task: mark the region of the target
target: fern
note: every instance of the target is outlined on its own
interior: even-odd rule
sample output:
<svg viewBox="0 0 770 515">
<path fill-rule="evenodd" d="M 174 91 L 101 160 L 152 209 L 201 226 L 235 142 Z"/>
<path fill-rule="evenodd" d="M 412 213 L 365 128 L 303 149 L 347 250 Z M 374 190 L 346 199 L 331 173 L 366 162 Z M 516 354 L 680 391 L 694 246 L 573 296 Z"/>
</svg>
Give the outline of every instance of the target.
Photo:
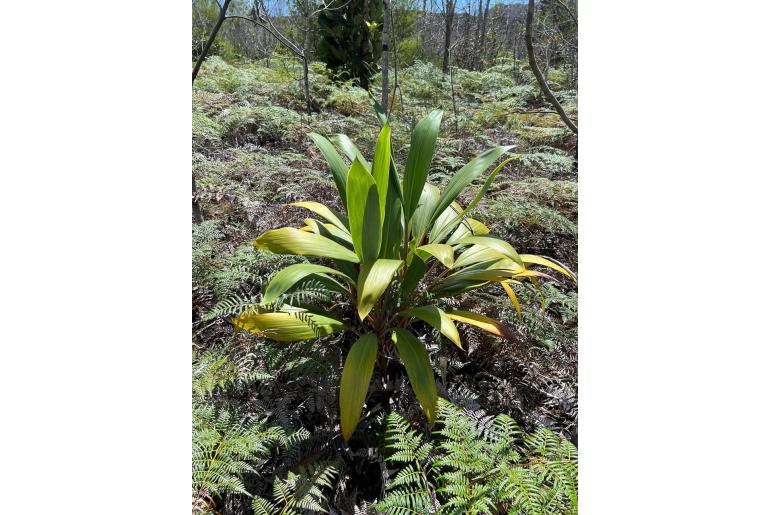
<svg viewBox="0 0 770 515">
<path fill-rule="evenodd" d="M 247 356 L 239 362 L 233 361 L 229 355 L 221 351 L 214 351 L 210 350 L 203 353 L 196 360 L 193 356 L 192 379 L 192 389 L 194 398 L 201 400 L 213 395 L 215 391 L 225 389 L 240 384 L 245 384 L 270 379 L 272 376 L 255 368 Z"/>
<path fill-rule="evenodd" d="M 254 497 L 252 507 L 256 515 L 299 515 L 306 512 L 317 513 L 329 513 L 323 505 L 328 502 L 323 489 L 332 489 L 333 480 L 338 473 L 338 466 L 334 463 L 326 463 L 322 462 L 313 464 L 307 467 L 300 467 L 299 473 L 289 472 L 285 479 L 276 478 L 273 484 L 273 490 L 272 501 L 261 497 Z"/>
<path fill-rule="evenodd" d="M 391 413 L 387 419 L 386 448 L 393 452 L 386 460 L 393 463 L 405 464 L 388 484 L 385 498 L 373 506 L 377 511 L 392 514 L 423 513 L 520 513 L 528 515 L 577 513 L 577 450 L 572 444 L 543 427 L 525 437 L 514 420 L 503 413 L 491 418 L 482 412 L 463 410 L 440 398 L 438 424 L 432 441 L 424 441 L 424 437 L 411 428 L 399 414 Z"/>
<path fill-rule="evenodd" d="M 212 405 L 198 405 L 193 408 L 192 443 L 192 489 L 194 498 L 207 498 L 220 497 L 227 492 L 239 493 L 249 495 L 243 483 L 243 475 L 247 473 L 259 473 L 255 465 L 263 463 L 269 455 L 271 449 L 285 439 L 283 429 L 276 427 L 266 427 L 264 420 L 236 417 L 226 410 L 216 410 Z"/>
</svg>

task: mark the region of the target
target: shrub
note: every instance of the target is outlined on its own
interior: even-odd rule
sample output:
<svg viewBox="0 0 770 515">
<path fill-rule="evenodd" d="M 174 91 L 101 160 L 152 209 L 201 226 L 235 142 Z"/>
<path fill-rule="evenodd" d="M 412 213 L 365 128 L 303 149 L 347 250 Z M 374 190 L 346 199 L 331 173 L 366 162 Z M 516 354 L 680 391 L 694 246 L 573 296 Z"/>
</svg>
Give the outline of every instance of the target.
<svg viewBox="0 0 770 515">
<path fill-rule="evenodd" d="M 220 122 L 223 128 L 224 136 L 236 144 L 247 142 L 280 144 L 286 142 L 295 142 L 301 118 L 295 111 L 276 106 L 268 105 L 266 106 L 239 106 L 226 111 L 220 116 Z"/>
<path fill-rule="evenodd" d="M 455 321 L 476 326 L 495 335 L 512 338 L 512 330 L 496 320 L 477 313 L 447 308 L 447 300 L 494 282 L 502 284 L 514 304 L 519 305 L 511 286 L 546 275 L 530 267 L 544 265 L 573 279 L 572 273 L 555 262 L 536 255 L 519 255 L 510 244 L 490 235 L 487 227 L 468 216 L 508 160 L 495 167 L 465 209 L 455 199 L 512 147 L 502 146 L 485 151 L 462 167 L 448 182 L 443 192 L 426 182 L 442 117 L 441 111 L 434 111 L 416 125 L 401 180 L 391 159 L 391 130 L 386 120 L 376 143 L 373 163 L 369 163 L 348 137 L 340 136 L 334 142 L 351 163 L 349 168 L 333 144 L 321 135 L 309 134 L 328 162 L 346 215 L 315 201 L 293 203 L 320 218 L 305 218 L 305 226 L 299 229 L 287 227 L 268 231 L 253 241 L 256 248 L 275 253 L 323 258 L 325 264 L 298 263 L 278 271 L 263 291 L 260 302 L 233 320 L 235 327 L 278 341 L 296 341 L 313 339 L 339 332 L 357 336 L 347 355 L 341 378 L 340 405 L 342 435 L 347 441 L 356 429 L 376 362 L 383 373 L 390 357 L 399 354 L 412 387 L 429 421 L 435 421 L 437 405 L 436 384 L 424 343 L 409 328 L 420 322 L 427 324 L 462 349 Z"/>
<path fill-rule="evenodd" d="M 223 129 L 221 125 L 207 116 L 199 110 L 194 110 L 192 116 L 192 140 L 194 148 L 201 148 L 210 147 L 221 143 Z"/>
</svg>

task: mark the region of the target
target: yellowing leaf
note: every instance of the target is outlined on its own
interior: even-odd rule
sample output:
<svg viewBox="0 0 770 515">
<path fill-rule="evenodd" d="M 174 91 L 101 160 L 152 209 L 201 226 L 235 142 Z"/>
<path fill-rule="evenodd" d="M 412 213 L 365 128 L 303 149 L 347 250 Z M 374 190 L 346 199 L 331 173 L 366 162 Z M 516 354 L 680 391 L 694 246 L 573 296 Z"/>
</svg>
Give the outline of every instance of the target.
<svg viewBox="0 0 770 515">
<path fill-rule="evenodd" d="M 456 310 L 447 314 L 450 319 L 460 322 L 476 326 L 492 334 L 511 340 L 515 340 L 515 335 L 514 331 L 497 320 L 478 314 L 461 310 Z"/>
<path fill-rule="evenodd" d="M 264 250 L 279 254 L 284 254 L 323 257 L 348 261 L 355 263 L 359 262 L 359 258 L 355 253 L 330 239 L 315 233 L 302 231 L 298 229 L 286 227 L 265 232 L 252 242 L 257 249 Z"/>
<path fill-rule="evenodd" d="M 501 281 L 500 283 L 514 306 L 520 319 L 522 316 L 520 304 L 517 297 L 511 287 L 509 286 L 508 281 Z M 514 280 L 509 282 L 515 282 Z"/>
<path fill-rule="evenodd" d="M 348 228 L 341 218 L 336 213 L 326 206 L 320 203 L 307 201 L 308 202 L 299 202 L 288 204 L 291 206 L 305 208 L 317 214 L 333 224 L 345 233 L 349 233 Z"/>
<path fill-rule="evenodd" d="M 428 244 L 418 247 L 417 250 L 428 254 L 434 257 L 446 267 L 448 268 L 452 268 L 454 264 L 454 250 L 449 244 L 437 244 Z M 423 256 L 421 257 L 425 258 L 428 256 Z"/>
<path fill-rule="evenodd" d="M 401 314 L 408 316 L 413 316 L 429 324 L 440 331 L 446 337 L 461 349 L 462 347 L 459 334 L 455 325 L 444 311 L 434 305 L 430 305 L 408 309 Z"/>
<path fill-rule="evenodd" d="M 245 313 L 233 319 L 233 323 L 236 328 L 257 334 L 265 338 L 278 341 L 297 341 L 318 338 L 345 329 L 345 325 L 341 322 L 332 318 L 317 314 L 304 311 L 295 311 L 293 312 L 281 312 Z"/>
<path fill-rule="evenodd" d="M 355 342 L 348 353 L 343 370 L 340 385 L 340 407 L 341 429 L 343 437 L 346 441 L 351 437 L 360 419 L 361 411 L 365 400 L 372 374 L 377 354 L 378 346 L 377 338 L 374 333 L 366 333 Z"/>
<path fill-rule="evenodd" d="M 391 337 L 405 366 L 411 386 L 426 415 L 427 419 L 431 424 L 435 421 L 437 409 L 437 394 L 434 374 L 424 345 L 409 331 L 402 329 L 394 329 Z"/>
<path fill-rule="evenodd" d="M 500 239 L 489 236 L 467 236 L 458 242 L 458 244 L 477 244 L 491 248 L 501 253 L 506 257 L 511 259 L 518 264 L 523 266 L 523 262 L 514 248 L 508 243 Z"/>
<path fill-rule="evenodd" d="M 524 263 L 542 265 L 557 271 L 577 282 L 577 277 L 568 269 L 546 258 L 535 255 L 523 254 L 525 255 L 521 255 L 521 259 Z"/>
<path fill-rule="evenodd" d="M 358 289 L 358 299 L 357 306 L 359 317 L 363 320 L 369 313 L 377 301 L 386 290 L 390 284 L 394 275 L 404 263 L 400 260 L 384 259 L 379 259 L 370 264 L 366 263 L 362 264 L 359 276 Z"/>
</svg>

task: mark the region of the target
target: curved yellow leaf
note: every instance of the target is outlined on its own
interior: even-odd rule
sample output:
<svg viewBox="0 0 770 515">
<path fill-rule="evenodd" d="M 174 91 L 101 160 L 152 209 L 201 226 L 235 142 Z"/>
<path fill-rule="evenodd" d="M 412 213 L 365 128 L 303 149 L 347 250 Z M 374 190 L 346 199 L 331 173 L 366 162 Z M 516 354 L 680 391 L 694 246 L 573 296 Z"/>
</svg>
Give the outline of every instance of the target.
<svg viewBox="0 0 770 515">
<path fill-rule="evenodd" d="M 511 340 L 515 340 L 515 332 L 510 328 L 506 326 L 497 320 L 478 314 L 461 310 L 456 310 L 450 313 L 447 313 L 448 317 L 456 321 L 476 326 L 491 334 Z"/>
<path fill-rule="evenodd" d="M 577 281 L 575 274 L 565 267 L 553 261 L 538 255 L 524 254 L 520 256 L 523 262 L 529 264 L 535 264 L 545 266 L 559 272 L 573 280 Z"/>
<path fill-rule="evenodd" d="M 286 267 L 274 275 L 265 289 L 263 295 L 262 304 L 271 304 L 282 294 L 287 291 L 298 282 L 308 276 L 314 274 L 329 274 L 341 276 L 352 284 L 353 280 L 345 274 L 335 269 L 325 266 L 307 263 L 301 263 L 292 265 Z"/>
<path fill-rule="evenodd" d="M 245 313 L 233 319 L 233 323 L 236 328 L 257 334 L 265 338 L 278 341 L 297 341 L 318 338 L 342 330 L 346 327 L 342 322 L 323 315 L 301 311 L 281 312 Z"/>
<path fill-rule="evenodd" d="M 359 259 L 355 253 L 330 239 L 315 233 L 303 231 L 295 228 L 286 227 L 268 231 L 254 240 L 253 244 L 257 249 L 264 250 L 279 254 L 284 254 L 323 257 L 358 263 Z"/>
<path fill-rule="evenodd" d="M 519 301 L 513 290 L 509 285 L 508 282 L 517 282 L 515 281 L 501 281 L 500 283 L 514 306 L 515 310 L 516 310 L 520 320 L 522 316 L 521 307 Z"/>
<path fill-rule="evenodd" d="M 429 305 L 412 308 L 401 313 L 407 316 L 412 316 L 424 321 L 440 331 L 446 337 L 461 349 L 462 347 L 459 334 L 455 325 L 444 311 L 434 305 Z"/>
<path fill-rule="evenodd" d="M 305 201 L 301 202 L 290 203 L 288 206 L 305 208 L 317 214 L 344 232 L 349 234 L 348 228 L 339 215 L 323 204 L 316 202 Z"/>
</svg>

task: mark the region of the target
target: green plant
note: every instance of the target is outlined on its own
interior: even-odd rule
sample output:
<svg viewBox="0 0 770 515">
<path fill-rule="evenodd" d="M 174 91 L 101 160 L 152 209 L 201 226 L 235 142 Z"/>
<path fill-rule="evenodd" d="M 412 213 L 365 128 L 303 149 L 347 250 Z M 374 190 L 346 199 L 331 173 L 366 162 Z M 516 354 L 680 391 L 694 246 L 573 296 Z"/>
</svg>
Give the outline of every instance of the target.
<svg viewBox="0 0 770 515">
<path fill-rule="evenodd" d="M 343 438 L 349 439 L 357 426 L 376 362 L 384 373 L 389 358 L 398 352 L 416 396 L 430 422 L 435 420 L 437 405 L 436 383 L 424 343 L 409 328 L 422 321 L 462 349 L 456 322 L 473 325 L 498 336 L 512 337 L 512 330 L 497 320 L 479 314 L 447 307 L 448 300 L 493 282 L 500 283 L 516 307 L 519 303 L 510 285 L 549 275 L 531 268 L 533 264 L 548 267 L 574 279 L 573 273 L 560 265 L 538 255 L 519 255 L 509 243 L 489 235 L 490 229 L 467 215 L 478 204 L 496 176 L 511 159 L 502 162 L 490 173 L 465 209 L 455 199 L 512 147 L 502 146 L 485 151 L 457 171 L 446 184 L 443 192 L 426 182 L 443 113 L 435 110 L 418 123 L 413 133 L 402 179 L 391 156 L 391 130 L 384 117 L 371 164 L 344 134 L 332 139 L 351 163 L 349 168 L 331 141 L 315 133 L 309 134 L 328 162 L 346 215 L 317 202 L 298 202 L 290 205 L 307 209 L 322 219 L 306 218 L 304 227 L 269 230 L 253 241 L 256 248 L 276 253 L 324 258 L 326 264 L 298 263 L 277 272 L 263 291 L 260 303 L 234 319 L 234 326 L 280 342 L 312 339 L 344 331 L 359 337 L 351 347 L 342 372 L 340 391 L 340 413 Z M 309 303 L 292 299 L 291 292 L 309 290 L 326 293 L 326 301 Z"/>
<path fill-rule="evenodd" d="M 298 474 L 290 471 L 285 479 L 276 477 L 273 486 L 273 502 L 264 498 L 255 496 L 253 500 L 252 507 L 256 515 L 299 515 L 306 512 L 317 513 L 328 513 L 321 503 L 326 503 L 326 497 L 323 491 L 324 488 L 332 489 L 332 481 L 338 473 L 338 468 L 335 463 L 313 463 L 307 467 L 300 467 Z"/>
<path fill-rule="evenodd" d="M 257 464 L 266 460 L 272 448 L 284 440 L 283 430 L 277 427 L 266 427 L 265 421 L 236 416 L 224 409 L 216 410 L 212 405 L 195 403 L 193 411 L 192 438 L 192 486 L 193 498 L 212 500 L 228 492 L 240 493 L 248 495 L 242 479 L 245 473 L 257 473 Z"/>
<path fill-rule="evenodd" d="M 492 418 L 467 413 L 440 398 L 438 428 L 428 441 L 395 412 L 387 417 L 386 448 L 393 452 L 385 460 L 402 466 L 387 487 L 387 493 L 383 500 L 373 506 L 377 511 L 394 515 L 413 513 L 488 513 L 534 514 L 577 514 L 577 448 L 543 427 L 524 437 L 516 422 L 504 413 Z"/>
<path fill-rule="evenodd" d="M 353 79 L 361 88 L 368 89 L 371 77 L 377 70 L 377 62 L 381 53 L 381 30 L 383 11 L 382 3 L 365 0 L 333 0 L 319 13 L 318 22 L 320 35 L 317 50 L 320 59 L 343 80 Z"/>
</svg>

